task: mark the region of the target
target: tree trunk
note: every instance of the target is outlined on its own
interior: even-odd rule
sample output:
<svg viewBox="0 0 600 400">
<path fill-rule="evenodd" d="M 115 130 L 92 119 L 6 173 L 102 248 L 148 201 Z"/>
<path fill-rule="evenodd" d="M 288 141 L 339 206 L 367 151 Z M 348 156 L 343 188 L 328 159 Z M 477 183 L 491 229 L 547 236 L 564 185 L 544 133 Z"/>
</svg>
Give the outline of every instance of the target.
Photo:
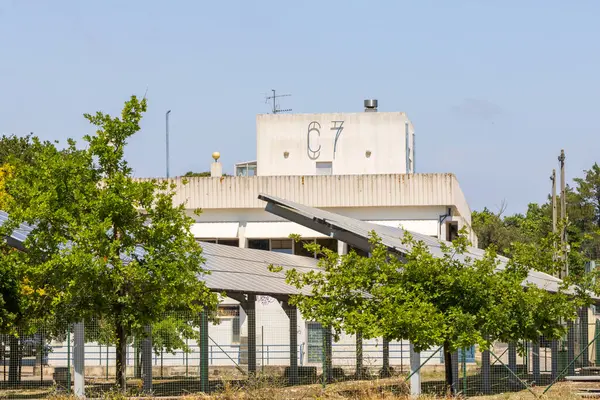
<svg viewBox="0 0 600 400">
<path fill-rule="evenodd" d="M 127 340 L 127 336 L 125 331 L 125 327 L 119 323 L 117 323 L 116 330 L 116 383 L 119 389 L 125 392 L 126 388 L 126 360 Z"/>
<path fill-rule="evenodd" d="M 446 390 L 448 395 L 454 395 L 456 388 L 453 387 L 453 378 L 452 359 L 452 355 L 449 349 L 449 344 L 445 343 L 443 348 L 444 354 L 445 375 L 446 385 Z"/>
<path fill-rule="evenodd" d="M 20 381 L 20 353 L 19 349 L 20 345 L 18 337 L 12 335 L 9 340 L 9 348 L 10 346 L 9 355 L 9 384 L 14 385 L 18 384 Z"/>
</svg>

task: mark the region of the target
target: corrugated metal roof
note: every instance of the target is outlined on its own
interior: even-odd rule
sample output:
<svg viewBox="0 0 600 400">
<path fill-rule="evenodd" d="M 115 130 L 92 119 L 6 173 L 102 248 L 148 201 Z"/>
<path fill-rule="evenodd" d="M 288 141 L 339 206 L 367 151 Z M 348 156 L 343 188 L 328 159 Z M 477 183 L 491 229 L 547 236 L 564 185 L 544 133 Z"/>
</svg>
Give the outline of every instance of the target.
<svg viewBox="0 0 600 400">
<path fill-rule="evenodd" d="M 208 287 L 216 291 L 233 291 L 246 293 L 267 294 L 278 294 L 285 295 L 300 293 L 297 289 L 285 283 L 285 270 L 295 269 L 301 272 L 307 272 L 317 268 L 317 259 L 253 249 L 248 249 L 202 242 L 203 254 L 205 261 L 204 267 L 212 273 L 202 277 Z M 269 265 L 279 266 L 284 269 L 280 272 L 272 272 L 268 270 Z M 305 288 L 300 292 L 310 294 L 310 288 Z"/>
<path fill-rule="evenodd" d="M 17 242 L 17 243 L 22 244 L 25 240 L 27 236 L 33 228 L 28 225 L 22 223 L 19 228 L 14 230 L 11 235 L 10 238 Z M 3 211 L 0 211 L 0 226 L 3 226 L 6 221 L 8 221 L 9 217 L 7 213 Z"/>
<path fill-rule="evenodd" d="M 271 295 L 287 295 L 300 293 L 297 289 L 285 283 L 285 271 L 294 268 L 302 272 L 317 268 L 317 260 L 313 258 L 291 255 L 260 250 L 248 249 L 208 243 L 201 243 L 205 260 L 204 267 L 212 273 L 198 277 L 206 282 L 207 287 L 215 291 L 223 291 Z M 33 228 L 27 225 L 21 225 L 19 229 L 15 230 L 11 236 L 13 240 L 10 244 L 14 246 L 22 245 Z M 132 257 L 143 259 L 146 251 L 141 247 L 137 247 L 131 255 L 122 255 L 121 259 L 126 262 L 131 261 Z M 9 219 L 7 213 L 0 211 L 0 227 Z M 278 266 L 284 269 L 280 272 L 272 272 L 267 269 L 271 265 Z M 301 292 L 308 294 L 310 290 L 305 287 Z"/>
<path fill-rule="evenodd" d="M 408 252 L 408 247 L 401 242 L 405 233 L 404 229 L 373 224 L 319 209 L 307 206 L 266 194 L 260 194 L 259 199 L 283 207 L 289 211 L 298 215 L 298 219 L 293 221 L 313 229 L 313 225 L 303 222 L 307 216 L 309 221 L 321 224 L 324 229 L 328 229 L 335 236 L 335 231 L 345 231 L 362 238 L 368 238 L 373 230 L 381 239 L 382 243 L 392 250 L 402 254 Z M 530 283 L 551 292 L 557 292 L 562 281 L 548 274 L 532 270 L 523 285 Z M 424 242 L 429 248 L 431 254 L 438 257 L 443 257 L 440 240 L 432 237 L 414 232 L 410 232 L 414 239 Z M 486 253 L 482 250 L 470 246 L 465 254 L 459 255 L 463 260 L 467 257 L 481 259 Z M 499 264 L 498 269 L 504 269 L 509 261 L 506 257 L 498 256 Z"/>
</svg>

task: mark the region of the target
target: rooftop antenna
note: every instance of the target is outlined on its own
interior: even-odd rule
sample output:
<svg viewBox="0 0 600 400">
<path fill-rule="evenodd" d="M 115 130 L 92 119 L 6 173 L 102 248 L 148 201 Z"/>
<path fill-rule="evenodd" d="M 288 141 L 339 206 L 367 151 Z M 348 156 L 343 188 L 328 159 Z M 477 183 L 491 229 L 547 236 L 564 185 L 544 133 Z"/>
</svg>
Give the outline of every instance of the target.
<svg viewBox="0 0 600 400">
<path fill-rule="evenodd" d="M 291 109 L 282 109 L 278 108 L 280 107 L 276 100 L 281 97 L 288 97 L 292 95 L 290 94 L 284 94 L 278 95 L 276 94 L 276 90 L 272 89 L 272 96 L 267 96 L 265 102 L 268 103 L 270 99 L 271 101 L 272 99 L 272 113 L 275 114 L 283 112 L 290 112 L 293 110 Z"/>
</svg>

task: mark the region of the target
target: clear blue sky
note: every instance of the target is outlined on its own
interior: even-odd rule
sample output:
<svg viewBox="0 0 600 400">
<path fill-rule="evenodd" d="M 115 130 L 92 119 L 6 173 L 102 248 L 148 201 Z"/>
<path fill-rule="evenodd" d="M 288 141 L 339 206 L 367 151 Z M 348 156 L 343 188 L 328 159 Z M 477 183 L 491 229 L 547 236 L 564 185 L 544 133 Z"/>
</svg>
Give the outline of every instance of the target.
<svg viewBox="0 0 600 400">
<path fill-rule="evenodd" d="M 599 112 L 600 100 L 600 2 L 596 0 L 464 1 L 293 1 L 109 0 L 0 0 L 0 132 L 23 134 L 32 131 L 44 139 L 78 138 L 92 131 L 80 114 L 99 110 L 116 113 L 130 94 L 142 96 L 148 86 L 149 110 L 143 123 L 143 130 L 131 143 L 127 154 L 137 176 L 164 176 L 164 113 L 171 108 L 171 175 L 208 169 L 212 151 L 221 151 L 226 170 L 231 171 L 233 163 L 255 158 L 255 114 L 269 111 L 263 97 L 271 88 L 294 95 L 281 103 L 297 112 L 361 111 L 363 98 L 379 98 L 381 111 L 406 111 L 417 131 L 417 167 L 419 172 L 455 172 L 472 208 L 498 207 L 505 198 L 509 212 L 523 211 L 531 201 L 544 201 L 550 187 L 549 176 L 561 148 L 566 149 L 569 179 L 580 174 L 600 158 Z"/>
</svg>

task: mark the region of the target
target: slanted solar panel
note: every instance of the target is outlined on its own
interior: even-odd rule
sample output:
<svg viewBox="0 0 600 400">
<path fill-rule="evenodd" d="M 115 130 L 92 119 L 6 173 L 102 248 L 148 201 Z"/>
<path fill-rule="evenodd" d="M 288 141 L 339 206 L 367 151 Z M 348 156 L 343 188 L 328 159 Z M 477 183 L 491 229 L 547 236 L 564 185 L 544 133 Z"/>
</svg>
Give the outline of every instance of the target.
<svg viewBox="0 0 600 400">
<path fill-rule="evenodd" d="M 369 223 L 316 208 L 307 206 L 266 194 L 260 194 L 258 198 L 269 203 L 281 206 L 299 216 L 294 222 L 313 229 L 302 217 L 307 217 L 311 220 L 317 222 L 324 221 L 323 227 L 330 226 L 335 229 L 330 229 L 333 234 L 334 230 L 346 231 L 360 237 L 368 239 L 371 231 L 375 231 L 385 246 L 400 253 L 410 251 L 402 242 L 405 233 L 403 229 Z M 556 292 L 563 281 L 553 276 L 539 271 L 530 271 L 529 275 L 523 285 L 530 283 L 549 291 Z M 440 241 L 429 236 L 414 232 L 410 232 L 414 239 L 424 242 L 428 247 L 431 254 L 438 257 L 443 256 Z M 467 256 L 473 259 L 480 259 L 484 257 L 485 251 L 470 246 L 465 254 L 459 256 L 464 260 Z M 506 257 L 498 256 L 498 269 L 503 269 L 509 261 Z"/>
<path fill-rule="evenodd" d="M 304 272 L 317 268 L 317 261 L 313 258 L 277 253 L 259 250 L 239 248 L 217 244 L 203 243 L 202 247 L 205 260 L 204 268 L 211 271 L 210 275 L 203 275 L 198 278 L 204 280 L 209 288 L 218 291 L 230 291 L 262 294 L 287 295 L 299 293 L 297 289 L 285 283 L 285 271 L 294 268 Z M 11 238 L 23 244 L 33 227 L 23 224 L 11 234 Z M 134 258 L 143 259 L 147 251 L 139 246 L 130 254 L 122 254 L 121 259 L 125 262 L 131 262 Z M 5 211 L 0 211 L 0 227 L 9 220 L 9 215 Z M 270 265 L 284 267 L 282 272 L 269 272 Z M 305 288 L 301 292 L 308 293 L 310 288 Z"/>
</svg>

